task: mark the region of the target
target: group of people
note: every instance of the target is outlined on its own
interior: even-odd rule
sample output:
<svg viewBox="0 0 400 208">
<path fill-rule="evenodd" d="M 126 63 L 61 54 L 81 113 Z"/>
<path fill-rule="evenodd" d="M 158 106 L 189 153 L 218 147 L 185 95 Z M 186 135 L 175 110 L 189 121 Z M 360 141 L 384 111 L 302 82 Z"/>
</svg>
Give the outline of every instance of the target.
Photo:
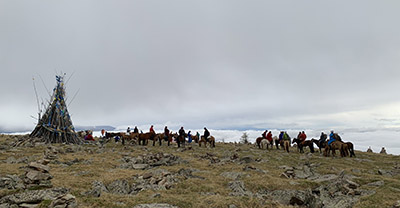
<svg viewBox="0 0 400 208">
<path fill-rule="evenodd" d="M 188 143 L 192 143 L 193 139 L 192 137 L 193 137 L 192 133 L 189 129 L 188 133 L 185 132 L 184 127 L 181 127 L 178 132 L 179 137 L 187 138 L 188 139 Z M 170 132 L 171 133 L 167 126 L 165 126 L 164 129 L 164 140 L 167 141 L 170 136 Z M 206 141 L 208 142 L 208 137 L 209 139 L 210 134 L 209 130 L 205 127 L 204 128 L 204 133 L 203 135 Z M 149 131 L 151 133 L 157 134 L 156 133 L 153 125 L 151 125 Z M 139 129 L 135 125 L 133 132 L 134 133 L 139 133 Z M 128 134 L 128 136 L 131 132 L 130 126 L 129 128 L 128 126 L 126 134 Z M 198 132 L 196 132 L 195 136 L 198 138 L 200 138 L 200 133 Z M 102 136 L 104 136 L 104 132 L 102 130 Z M 179 143 L 179 140 L 176 141 Z M 141 133 L 143 133 L 142 130 Z"/>
<path fill-rule="evenodd" d="M 329 145 L 333 142 L 337 140 L 337 139 L 333 130 L 332 129 L 329 136 L 328 145 Z M 327 134 L 326 134 L 323 132 L 322 131 L 320 137 L 319 141 L 320 147 L 321 145 L 321 144 L 325 143 L 327 139 Z"/>
<path fill-rule="evenodd" d="M 262 137 L 266 139 L 270 142 L 272 142 L 273 138 L 272 132 L 267 130 L 266 130 L 262 133 Z M 283 140 L 289 140 L 290 142 L 290 137 L 286 131 L 281 131 L 279 135 L 279 142 Z M 307 135 L 306 135 L 305 131 L 300 131 L 297 136 L 297 139 L 303 142 L 307 139 Z M 336 134 L 332 129 L 329 136 L 328 145 L 329 145 L 334 141 L 338 140 L 335 134 Z M 325 142 L 326 142 L 327 138 L 327 134 L 326 134 L 323 132 L 321 132 L 319 143 L 321 144 Z"/>
</svg>

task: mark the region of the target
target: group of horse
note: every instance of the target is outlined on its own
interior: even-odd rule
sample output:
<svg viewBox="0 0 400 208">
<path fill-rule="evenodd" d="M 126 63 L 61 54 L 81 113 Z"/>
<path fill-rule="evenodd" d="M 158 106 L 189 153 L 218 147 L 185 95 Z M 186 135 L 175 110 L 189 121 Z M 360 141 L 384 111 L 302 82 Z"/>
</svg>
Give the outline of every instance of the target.
<svg viewBox="0 0 400 208">
<path fill-rule="evenodd" d="M 123 132 L 115 132 L 117 133 L 109 132 L 105 132 L 105 140 L 109 140 L 118 136 L 121 140 L 123 145 L 125 142 L 129 142 L 133 144 L 146 145 L 152 140 L 154 147 L 158 141 L 160 147 L 162 144 L 162 142 L 166 142 L 169 147 L 174 140 L 178 145 L 179 148 L 183 144 L 184 147 L 187 142 L 186 139 L 188 136 L 187 134 L 183 135 L 180 135 L 176 133 L 171 133 L 167 136 L 163 133 L 156 133 L 152 132 L 142 133 L 132 133 L 132 132 L 128 134 Z M 208 142 L 211 147 L 215 147 L 215 139 L 213 136 L 209 136 L 206 141 L 203 135 L 199 137 L 195 135 L 190 136 L 194 142 L 199 144 L 200 148 L 203 143 L 205 148 Z"/>
<path fill-rule="evenodd" d="M 320 140 L 314 139 L 302 141 L 298 138 L 294 138 L 292 141 L 288 140 L 280 140 L 275 136 L 270 141 L 263 137 L 258 137 L 256 140 L 256 145 L 261 149 L 273 149 L 274 144 L 278 150 L 279 146 L 283 149 L 288 152 L 291 144 L 296 144 L 297 148 L 300 153 L 304 153 L 304 148 L 307 147 L 309 148 L 311 153 L 315 153 L 314 146 L 315 143 L 319 149 L 319 152 L 328 157 L 331 153 L 333 157 L 336 156 L 336 150 L 340 151 L 340 157 L 345 157 L 349 156 L 351 157 L 355 156 L 353 143 L 349 142 L 344 142 L 338 134 L 334 134 L 334 141 L 328 146 L 328 141 L 320 142 Z"/>
</svg>

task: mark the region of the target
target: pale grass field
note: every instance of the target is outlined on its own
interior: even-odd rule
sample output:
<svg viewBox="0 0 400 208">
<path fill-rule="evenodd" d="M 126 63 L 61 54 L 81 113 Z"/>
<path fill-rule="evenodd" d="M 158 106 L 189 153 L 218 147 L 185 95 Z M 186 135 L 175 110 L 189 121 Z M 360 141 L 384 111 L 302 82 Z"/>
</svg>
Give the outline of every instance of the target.
<svg viewBox="0 0 400 208">
<path fill-rule="evenodd" d="M 54 187 L 65 187 L 70 189 L 72 194 L 76 196 L 80 207 L 132 207 L 137 204 L 144 203 L 167 203 L 181 207 L 228 207 L 231 203 L 239 207 L 291 207 L 277 204 L 272 201 L 261 201 L 255 198 L 229 196 L 230 190 L 227 184 L 233 180 L 220 176 L 224 172 L 244 172 L 249 176 L 241 178 L 248 190 L 254 193 L 263 190 L 278 190 L 290 189 L 303 190 L 318 186 L 318 184 L 308 180 L 295 179 L 286 179 L 279 177 L 283 170 L 278 166 L 296 166 L 304 164 L 304 160 L 299 159 L 307 154 L 301 154 L 292 148 L 290 154 L 276 149 L 267 151 L 256 148 L 252 145 L 246 145 L 217 143 L 215 148 L 199 148 L 196 144 L 192 145 L 193 149 L 182 152 L 177 151 L 176 145 L 158 147 L 149 145 L 144 147 L 107 143 L 103 151 L 98 152 L 99 147 L 92 145 L 83 145 L 80 151 L 72 153 L 58 154 L 58 161 L 65 162 L 76 159 L 91 160 L 91 164 L 82 162 L 69 166 L 50 163 L 51 173 L 54 177 L 52 181 Z M 170 189 L 165 191 L 157 191 L 147 190 L 135 195 L 120 195 L 104 193 L 98 198 L 85 196 L 81 193 L 91 190 L 92 182 L 96 180 L 107 184 L 118 179 L 125 179 L 132 182 L 134 175 L 140 175 L 150 170 L 140 170 L 120 169 L 121 159 L 125 156 L 132 157 L 147 153 L 158 153 L 156 152 L 171 153 L 189 162 L 171 166 L 164 166 L 158 167 L 174 173 L 183 168 L 193 168 L 201 171 L 192 173 L 205 179 L 190 178 L 184 181 L 183 177 L 177 177 L 181 180 Z M 371 162 L 361 162 L 352 158 L 326 158 L 315 152 L 310 159 L 310 162 L 320 164 L 316 170 L 320 174 L 336 174 L 342 170 L 359 178 L 354 180 L 361 185 L 380 180 L 384 181 L 385 185 L 375 189 L 377 194 L 363 198 L 354 207 L 391 207 L 400 197 L 400 180 L 400 176 L 388 177 L 377 174 L 379 169 L 390 169 L 400 160 L 399 156 L 374 154 L 356 151 L 357 158 L 371 160 Z M 0 152 L 0 177 L 9 174 L 23 174 L 25 164 L 8 164 L 3 161 L 12 156 L 16 158 L 27 156 L 34 156 L 38 159 L 42 158 L 47 146 L 39 146 L 31 148 L 20 147 Z M 256 171 L 244 171 L 245 164 L 231 163 L 223 164 L 210 164 L 209 160 L 199 157 L 211 152 L 220 158 L 228 157 L 235 153 L 241 157 L 248 156 L 254 159 L 259 158 L 264 162 L 253 162 L 248 165 L 267 171 L 266 174 Z M 8 144 L 10 140 L 9 136 L 1 135 L 0 144 Z M 155 198 L 151 196 L 156 193 L 160 193 L 161 197 Z M 11 191 L 0 190 L 0 196 Z M 53 146 L 60 148 L 69 146 L 58 144 Z M 82 175 L 75 175 L 85 170 L 89 173 Z M 358 169 L 361 173 L 354 173 L 351 169 Z M 200 194 L 209 192 L 216 193 L 215 195 Z M 289 181 L 295 181 L 297 185 L 291 185 Z"/>
</svg>

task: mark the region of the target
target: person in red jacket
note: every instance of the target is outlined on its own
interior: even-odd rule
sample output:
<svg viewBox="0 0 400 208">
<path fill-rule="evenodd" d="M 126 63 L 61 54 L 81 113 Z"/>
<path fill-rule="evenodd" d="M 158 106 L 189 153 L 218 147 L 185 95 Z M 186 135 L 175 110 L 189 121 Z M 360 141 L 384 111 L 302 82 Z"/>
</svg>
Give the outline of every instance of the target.
<svg viewBox="0 0 400 208">
<path fill-rule="evenodd" d="M 271 131 L 269 131 L 266 138 L 267 138 L 267 140 L 271 143 L 272 143 L 272 139 L 273 141 L 272 136 L 272 135 Z"/>
<path fill-rule="evenodd" d="M 155 132 L 153 128 L 153 125 L 151 125 L 149 132 L 152 133 L 156 134 L 155 133 Z"/>
<path fill-rule="evenodd" d="M 307 137 L 304 131 L 302 131 L 302 133 L 300 135 L 300 140 L 303 144 L 304 142 L 305 141 Z"/>
</svg>

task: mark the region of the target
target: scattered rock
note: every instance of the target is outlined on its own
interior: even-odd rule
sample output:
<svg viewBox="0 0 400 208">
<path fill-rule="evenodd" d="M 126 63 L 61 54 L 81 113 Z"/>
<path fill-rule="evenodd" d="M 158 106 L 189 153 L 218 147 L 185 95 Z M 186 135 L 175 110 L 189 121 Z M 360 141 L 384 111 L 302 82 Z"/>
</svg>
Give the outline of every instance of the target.
<svg viewBox="0 0 400 208">
<path fill-rule="evenodd" d="M 264 170 L 263 170 L 250 165 L 246 165 L 243 169 L 245 171 L 255 171 L 265 174 L 269 172 Z"/>
<path fill-rule="evenodd" d="M 122 163 L 120 167 L 126 169 L 132 169 L 141 170 L 148 169 L 159 166 L 170 166 L 184 162 L 180 157 L 171 154 L 163 153 L 157 153 L 153 154 L 151 153 L 147 153 L 149 154 L 140 155 L 137 157 L 125 157 L 122 159 Z"/>
<path fill-rule="evenodd" d="M 391 207 L 394 208 L 400 208 L 400 200 L 396 201 L 396 203 Z"/>
<path fill-rule="evenodd" d="M 68 189 L 64 188 L 52 188 L 54 189 L 38 190 L 30 190 L 20 193 L 18 193 L 6 196 L 1 198 L 0 200 L 0 204 L 6 203 L 11 204 L 24 204 L 22 203 L 32 204 L 39 203 L 44 200 L 54 200 L 58 197 L 64 195 L 68 193 Z"/>
<path fill-rule="evenodd" d="M 232 192 L 228 194 L 231 196 L 253 196 L 253 194 L 249 191 L 247 191 L 245 187 L 243 182 L 241 181 L 232 181 L 231 183 L 230 181 L 228 185 Z"/>
<path fill-rule="evenodd" d="M 160 198 L 161 196 L 161 194 L 160 193 L 156 193 L 151 196 L 153 198 Z"/>
<path fill-rule="evenodd" d="M 246 156 L 241 158 L 240 159 L 239 163 L 250 163 L 254 161 L 250 156 Z"/>
<path fill-rule="evenodd" d="M 49 208 L 73 208 L 77 207 L 76 197 L 70 194 L 66 194 L 58 197 L 53 201 L 52 202 L 49 206 Z"/>
<path fill-rule="evenodd" d="M 222 175 L 220 176 L 234 180 L 237 180 L 241 178 L 246 175 L 246 174 L 239 172 L 224 172 L 220 174 Z"/>
<path fill-rule="evenodd" d="M 384 185 L 385 184 L 384 181 L 380 180 L 382 181 L 377 181 L 367 184 L 367 186 L 378 187 L 380 187 Z"/>
</svg>

